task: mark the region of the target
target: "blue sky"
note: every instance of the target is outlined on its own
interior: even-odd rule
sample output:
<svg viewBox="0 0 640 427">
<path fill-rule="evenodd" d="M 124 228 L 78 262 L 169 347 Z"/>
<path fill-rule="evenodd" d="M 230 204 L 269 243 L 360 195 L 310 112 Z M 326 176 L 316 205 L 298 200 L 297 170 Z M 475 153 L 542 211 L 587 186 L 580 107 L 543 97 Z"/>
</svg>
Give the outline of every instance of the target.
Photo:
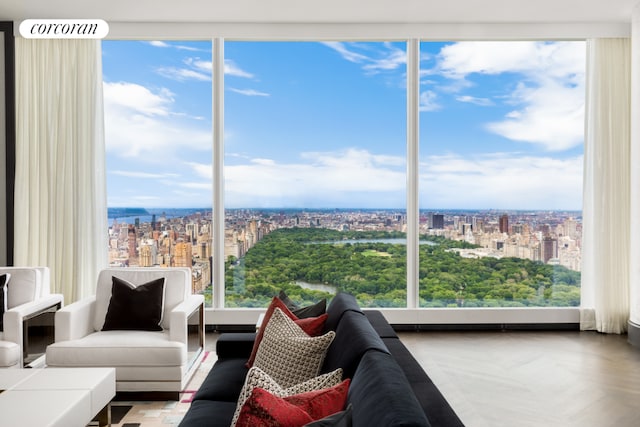
<svg viewBox="0 0 640 427">
<path fill-rule="evenodd" d="M 406 47 L 404 43 L 366 42 L 225 42 L 225 207 L 404 208 L 406 197 Z M 420 208 L 440 209 L 581 209 L 585 47 L 583 42 L 477 42 L 445 43 L 421 43 L 420 128 Z M 205 207 L 211 205 L 211 42 L 157 41 L 103 41 L 103 56 L 108 194 L 108 206 L 177 207 Z"/>
</svg>

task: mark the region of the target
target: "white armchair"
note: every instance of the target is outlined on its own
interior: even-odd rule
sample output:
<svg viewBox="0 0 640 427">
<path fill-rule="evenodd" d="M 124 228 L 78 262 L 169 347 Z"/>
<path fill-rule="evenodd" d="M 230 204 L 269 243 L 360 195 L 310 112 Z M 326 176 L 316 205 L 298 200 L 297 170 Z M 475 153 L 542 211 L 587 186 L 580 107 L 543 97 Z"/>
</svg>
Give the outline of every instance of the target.
<svg viewBox="0 0 640 427">
<path fill-rule="evenodd" d="M 0 267 L 0 275 L 9 274 L 10 278 L 7 288 L 7 310 L 3 316 L 3 329 L 0 333 L 0 368 L 23 368 L 27 360 L 29 347 L 29 324 L 38 323 L 45 314 L 57 310 L 63 306 L 63 294 L 50 294 L 50 273 L 48 267 Z"/>
<path fill-rule="evenodd" d="M 204 299 L 202 295 L 193 295 L 191 289 L 191 270 L 187 268 L 109 268 L 100 272 L 95 295 L 68 305 L 55 314 L 55 343 L 48 347 L 46 353 L 46 365 L 50 367 L 114 367 L 116 371 L 116 392 L 163 392 L 167 395 L 178 397 L 197 368 L 204 355 Z M 136 287 L 159 278 L 165 278 L 163 312 L 160 331 L 134 330 L 102 330 L 111 299 L 113 276 L 124 280 Z"/>
</svg>

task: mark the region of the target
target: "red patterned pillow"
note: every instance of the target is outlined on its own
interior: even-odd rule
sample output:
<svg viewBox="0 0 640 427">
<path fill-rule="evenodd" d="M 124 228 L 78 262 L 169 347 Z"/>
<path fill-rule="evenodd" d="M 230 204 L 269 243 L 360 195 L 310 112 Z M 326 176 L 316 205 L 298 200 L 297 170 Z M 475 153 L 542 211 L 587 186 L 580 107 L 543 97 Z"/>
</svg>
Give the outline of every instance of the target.
<svg viewBox="0 0 640 427">
<path fill-rule="evenodd" d="M 311 422 L 343 410 L 345 406 L 350 380 L 346 379 L 334 387 L 299 394 L 292 396 L 281 398 L 275 396 L 261 388 L 254 388 L 250 396 L 242 407 L 235 427 L 275 426 L 288 427 L 299 427 Z"/>
<path fill-rule="evenodd" d="M 311 337 L 319 336 L 323 333 L 326 320 L 328 318 L 328 314 L 325 313 L 320 316 L 316 317 L 305 318 L 297 319 L 293 319 L 295 323 Z"/>
<path fill-rule="evenodd" d="M 261 326 L 256 336 L 251 354 L 246 364 L 247 369 L 252 367 L 261 341 L 263 337 L 265 328 L 272 315 L 275 308 L 280 308 L 284 314 L 294 321 L 306 333 L 310 336 L 318 336 L 322 334 L 326 320 L 328 316 L 326 313 L 318 317 L 299 319 L 289 310 L 282 300 L 277 297 L 273 297 L 272 301 L 267 309 Z"/>
</svg>

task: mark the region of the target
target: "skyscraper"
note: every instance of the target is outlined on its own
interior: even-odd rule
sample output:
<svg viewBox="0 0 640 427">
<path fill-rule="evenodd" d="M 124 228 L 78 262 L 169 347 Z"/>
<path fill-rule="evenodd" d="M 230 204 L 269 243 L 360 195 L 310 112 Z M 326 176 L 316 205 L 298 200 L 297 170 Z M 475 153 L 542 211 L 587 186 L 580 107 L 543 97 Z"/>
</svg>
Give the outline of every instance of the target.
<svg viewBox="0 0 640 427">
<path fill-rule="evenodd" d="M 558 254 L 558 240 L 551 237 L 547 236 L 543 238 L 542 245 L 542 259 L 544 263 L 548 263 L 549 260 L 553 258 L 557 258 Z"/>
<path fill-rule="evenodd" d="M 137 259 L 138 254 L 137 253 L 137 240 L 136 229 L 133 224 L 129 224 L 128 229 L 128 253 L 129 259 Z"/>
<path fill-rule="evenodd" d="M 509 233 L 509 223 L 508 216 L 507 214 L 503 214 L 499 219 L 499 231 L 502 233 Z"/>
<path fill-rule="evenodd" d="M 444 215 L 442 214 L 433 214 L 432 219 L 431 228 L 434 229 L 444 229 Z"/>
<path fill-rule="evenodd" d="M 174 266 L 179 267 L 192 267 L 192 247 L 191 243 L 184 242 L 180 242 L 175 244 L 174 261 Z"/>
</svg>

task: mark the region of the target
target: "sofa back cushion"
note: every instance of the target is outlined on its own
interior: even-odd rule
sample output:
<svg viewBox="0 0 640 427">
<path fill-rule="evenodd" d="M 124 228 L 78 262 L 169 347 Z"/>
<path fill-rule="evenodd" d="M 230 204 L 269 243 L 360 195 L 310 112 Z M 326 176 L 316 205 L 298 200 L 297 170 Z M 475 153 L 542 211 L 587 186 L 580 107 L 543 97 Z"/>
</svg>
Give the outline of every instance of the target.
<svg viewBox="0 0 640 427">
<path fill-rule="evenodd" d="M 321 372 L 330 372 L 339 368 L 343 369 L 344 378 L 352 378 L 363 354 L 370 350 L 376 350 L 388 353 L 388 350 L 379 336 L 373 328 L 367 318 L 362 312 L 352 311 L 345 311 L 341 317 L 340 323 L 336 327 L 334 342 L 329 347 Z"/>
<path fill-rule="evenodd" d="M 364 354 L 351 381 L 347 402 L 352 404 L 352 427 L 367 426 L 422 426 L 426 427 L 430 425 L 408 381 L 399 365 L 391 355 L 373 350 Z"/>
<path fill-rule="evenodd" d="M 344 292 L 340 292 L 334 296 L 329 305 L 326 311 L 328 315 L 325 325 L 325 332 L 331 330 L 335 331 L 344 313 L 349 311 L 362 313 L 362 311 L 353 295 Z"/>
<path fill-rule="evenodd" d="M 184 301 L 187 296 L 191 294 L 191 273 L 189 268 L 135 268 L 131 267 L 129 268 L 109 268 L 101 271 L 98 278 L 96 293 L 96 303 L 94 315 L 94 330 L 99 331 L 103 328 L 104 323 L 111 297 L 112 286 L 112 277 L 115 276 L 137 286 L 154 280 L 163 277 L 165 278 L 164 307 L 164 312 L 162 318 L 162 327 L 169 330 L 170 317 L 170 313 L 176 306 Z"/>
</svg>

